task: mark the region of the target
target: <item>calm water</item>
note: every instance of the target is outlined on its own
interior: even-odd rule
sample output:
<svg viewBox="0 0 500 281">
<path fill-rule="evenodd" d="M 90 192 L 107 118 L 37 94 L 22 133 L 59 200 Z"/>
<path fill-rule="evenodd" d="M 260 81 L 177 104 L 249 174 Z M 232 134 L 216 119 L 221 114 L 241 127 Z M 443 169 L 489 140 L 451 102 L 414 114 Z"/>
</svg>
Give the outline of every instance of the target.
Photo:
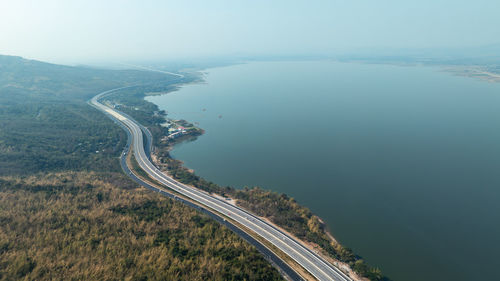
<svg viewBox="0 0 500 281">
<path fill-rule="evenodd" d="M 319 62 L 259 62 L 220 68 L 210 69 L 205 84 L 186 86 L 177 92 L 148 99 L 167 111 L 172 118 L 181 118 L 198 123 L 207 132 L 196 141 L 182 144 L 175 148 L 172 154 L 205 178 L 220 184 L 239 187 L 256 185 L 288 194 L 326 220 L 334 236 L 395 280 L 499 280 L 496 274 L 500 262 L 500 85 L 450 75 L 435 68 Z"/>
</svg>

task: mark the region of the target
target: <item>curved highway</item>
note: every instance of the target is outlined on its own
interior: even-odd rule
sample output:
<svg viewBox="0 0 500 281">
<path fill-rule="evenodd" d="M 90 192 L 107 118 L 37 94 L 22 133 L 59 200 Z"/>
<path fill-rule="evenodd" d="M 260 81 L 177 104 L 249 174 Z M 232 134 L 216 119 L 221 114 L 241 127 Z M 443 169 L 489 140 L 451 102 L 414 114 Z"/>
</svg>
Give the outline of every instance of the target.
<svg viewBox="0 0 500 281">
<path fill-rule="evenodd" d="M 140 167 L 152 178 L 163 184 L 167 187 L 193 200 L 211 210 L 228 217 L 249 229 L 278 248 L 292 259 L 302 266 L 306 270 L 318 280 L 353 281 L 348 276 L 316 254 L 295 240 L 268 223 L 257 217 L 247 211 L 226 202 L 196 188 L 181 183 L 160 171 L 149 159 L 144 149 L 143 136 L 141 129 L 141 125 L 131 118 L 108 107 L 100 103 L 99 99 L 103 96 L 126 87 L 124 87 L 104 92 L 96 96 L 90 100 L 90 104 L 99 110 L 110 115 L 128 128 L 132 137 L 132 145 L 135 158 Z"/>
</svg>

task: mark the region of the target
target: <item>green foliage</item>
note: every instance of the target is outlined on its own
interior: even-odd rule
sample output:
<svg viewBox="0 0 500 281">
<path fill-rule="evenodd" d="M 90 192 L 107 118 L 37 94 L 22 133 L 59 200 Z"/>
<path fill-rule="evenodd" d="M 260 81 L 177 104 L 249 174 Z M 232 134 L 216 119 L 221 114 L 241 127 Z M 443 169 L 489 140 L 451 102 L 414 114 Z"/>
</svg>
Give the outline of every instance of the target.
<svg viewBox="0 0 500 281">
<path fill-rule="evenodd" d="M 119 171 L 120 167 L 116 161 L 109 160 L 117 157 L 125 144 L 126 136 L 123 131 L 103 115 L 84 103 L 69 103 L 64 104 L 52 103 L 41 103 L 26 101 L 26 102 L 5 107 L 0 107 L 0 175 L 17 174 L 24 174 L 42 171 L 87 170 L 99 171 L 100 170 Z"/>
<path fill-rule="evenodd" d="M 140 205 L 114 206 L 109 210 L 122 214 L 134 215 L 133 216 L 140 220 L 143 220 L 149 222 L 158 220 L 163 214 L 169 212 L 168 206 L 159 205 L 159 202 L 154 200 L 149 200 L 141 203 Z"/>
<path fill-rule="evenodd" d="M 119 171 L 118 161 L 109 161 L 118 155 L 125 143 L 126 137 L 123 131 L 104 115 L 85 103 L 88 99 L 100 92 L 122 86 L 137 84 L 167 84 L 178 78 L 160 73 L 130 70 L 116 71 L 56 65 L 9 56 L 0 56 L 0 175 L 25 174 L 42 171 L 86 170 L 91 171 Z"/>
</svg>

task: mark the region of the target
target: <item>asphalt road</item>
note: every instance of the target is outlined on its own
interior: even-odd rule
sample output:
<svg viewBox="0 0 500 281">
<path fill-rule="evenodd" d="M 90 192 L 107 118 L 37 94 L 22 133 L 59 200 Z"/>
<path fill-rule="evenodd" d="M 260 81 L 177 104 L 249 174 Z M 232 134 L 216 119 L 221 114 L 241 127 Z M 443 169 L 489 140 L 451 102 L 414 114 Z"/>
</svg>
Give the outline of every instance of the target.
<svg viewBox="0 0 500 281">
<path fill-rule="evenodd" d="M 102 96 L 124 88 L 117 88 L 100 94 L 91 99 L 89 103 L 101 111 L 111 116 L 126 127 L 129 131 L 132 137 L 132 145 L 135 158 L 141 168 L 153 178 L 167 187 L 193 200 L 213 212 L 229 217 L 233 220 L 251 230 L 278 248 L 299 264 L 318 280 L 351 281 L 351 279 L 337 268 L 295 240 L 268 223 L 245 210 L 230 204 L 203 191 L 193 187 L 185 185 L 177 181 L 160 171 L 150 160 L 144 148 L 142 126 L 130 117 L 122 113 L 116 111 L 100 103 L 99 100 Z"/>
<path fill-rule="evenodd" d="M 279 257 L 259 241 L 230 222 L 218 214 L 197 205 L 192 202 L 179 197 L 172 193 L 153 186 L 136 176 L 127 165 L 127 155 L 129 151 L 132 139 L 130 132 L 126 126 L 116 121 L 127 133 L 128 137 L 128 142 L 120 158 L 120 163 L 123 170 L 130 178 L 140 185 L 152 191 L 157 192 L 161 195 L 177 200 L 188 206 L 206 214 L 219 223 L 227 227 L 249 243 L 256 247 L 259 252 L 263 255 L 265 259 L 275 266 L 286 279 L 292 281 L 304 281 L 304 279 Z M 148 131 L 147 139 L 150 143 L 152 137 Z M 147 144 L 146 147 L 150 147 Z"/>
</svg>

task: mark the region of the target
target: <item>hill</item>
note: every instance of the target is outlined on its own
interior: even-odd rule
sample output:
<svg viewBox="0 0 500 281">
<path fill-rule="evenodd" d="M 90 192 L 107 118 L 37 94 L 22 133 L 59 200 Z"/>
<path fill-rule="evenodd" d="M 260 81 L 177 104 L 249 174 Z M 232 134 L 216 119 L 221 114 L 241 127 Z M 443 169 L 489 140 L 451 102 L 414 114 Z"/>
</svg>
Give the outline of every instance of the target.
<svg viewBox="0 0 500 281">
<path fill-rule="evenodd" d="M 31 280 L 282 280 L 281 276 L 255 249 L 232 232 L 203 215 L 175 201 L 152 194 L 139 187 L 121 173 L 118 158 L 127 139 L 124 131 L 101 113 L 87 104 L 87 100 L 98 93 L 113 88 L 141 84 L 142 89 L 156 91 L 193 78 L 188 77 L 180 81 L 175 77 L 159 73 L 130 70 L 107 70 L 57 65 L 10 56 L 0 56 L 0 225 L 0 280 L 26 279 Z"/>
</svg>

